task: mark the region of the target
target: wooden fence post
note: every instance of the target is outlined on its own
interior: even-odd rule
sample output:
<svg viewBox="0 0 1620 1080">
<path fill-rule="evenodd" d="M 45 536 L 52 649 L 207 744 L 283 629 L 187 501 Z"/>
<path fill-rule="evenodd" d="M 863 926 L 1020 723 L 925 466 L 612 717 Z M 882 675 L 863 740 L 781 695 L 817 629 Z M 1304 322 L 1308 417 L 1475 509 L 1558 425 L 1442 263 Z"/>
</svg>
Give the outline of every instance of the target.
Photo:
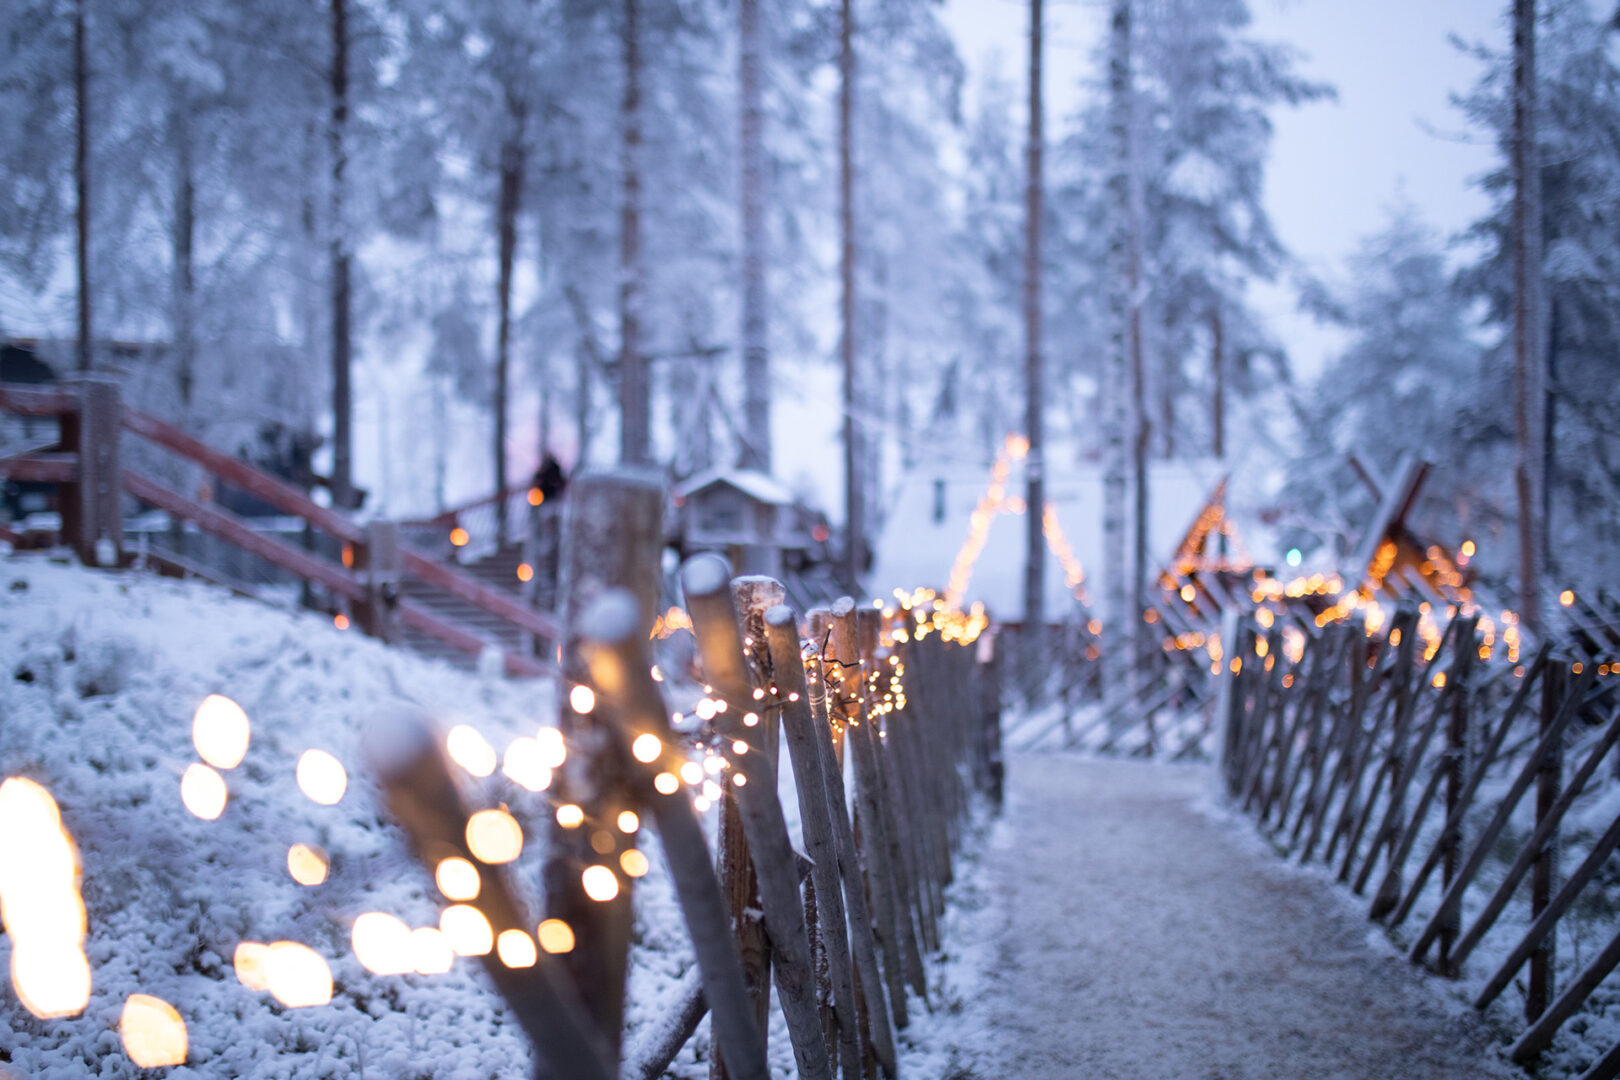
<svg viewBox="0 0 1620 1080">
<path fill-rule="evenodd" d="M 559 724 L 571 751 L 553 786 L 559 802 L 579 805 L 585 821 L 570 828 L 553 819 L 549 827 L 547 855 L 542 871 L 547 916 L 568 922 L 578 940 L 592 943 L 562 956 L 618 1068 L 631 921 L 631 879 L 622 873 L 617 859 L 630 840 L 612 824 L 633 803 L 627 766 L 614 731 L 589 711 L 581 713 L 572 708 L 570 686 L 589 682 L 581 618 L 592 602 L 612 587 L 627 588 L 635 598 L 642 627 L 652 627 L 658 602 L 664 498 L 661 483 L 655 474 L 629 469 L 585 475 L 572 483 L 565 555 L 567 577 L 561 664 Z M 619 882 L 616 896 L 604 901 L 592 900 L 583 887 L 583 870 L 605 865 Z"/>
<path fill-rule="evenodd" d="M 364 633 L 390 643 L 398 642 L 399 630 L 396 616 L 401 576 L 401 565 L 397 523 L 375 521 L 367 524 L 365 541 L 354 548 L 354 562 L 365 589 L 365 596 L 355 613 L 358 626 Z"/>
<path fill-rule="evenodd" d="M 76 390 L 79 408 L 60 417 L 62 449 L 78 456 L 78 480 L 61 486 L 61 535 L 86 566 L 118 566 L 122 558 L 122 473 L 120 461 L 120 438 L 122 427 L 122 409 L 118 384 L 104 377 L 81 376 L 68 381 Z"/>
<path fill-rule="evenodd" d="M 758 879 L 739 809 L 740 792 L 732 785 L 726 784 L 718 801 L 717 871 L 733 915 L 734 931 L 753 1005 L 756 1022 L 768 1044 L 772 954 L 771 943 L 762 920 L 756 913 L 763 911 Z M 764 752 L 775 758 L 774 717 L 766 713 L 756 736 Z M 737 585 L 744 581 L 770 581 L 762 578 L 749 578 L 733 583 L 733 597 L 739 613 L 749 610 Z M 727 1080 L 728 1074 L 724 1061 L 714 1060 L 710 1069 L 711 1080 Z M 766 607 L 780 601 L 778 584 L 775 590 L 760 600 Z"/>
<path fill-rule="evenodd" d="M 379 780 L 392 817 L 406 830 L 420 862 L 431 870 L 446 856 L 475 860 L 465 838 L 469 815 L 450 772 L 441 741 L 424 717 L 404 716 L 375 721 L 365 732 L 365 753 Z M 614 1080 L 618 1032 L 603 1033 L 582 997 L 565 961 L 541 950 L 530 967 L 509 968 L 492 950 L 482 958 L 483 969 L 506 1001 L 534 1048 L 537 1075 L 585 1080 Z M 532 936 L 533 929 L 500 866 L 482 866 L 476 906 L 496 936 L 512 930 Z M 579 947 L 567 956 L 596 951 Z"/>
<path fill-rule="evenodd" d="M 840 877 L 833 814 L 846 814 L 841 800 L 834 806 L 826 781 L 826 764 L 822 758 L 799 641 L 796 618 L 791 608 L 776 605 L 765 613 L 767 645 L 782 706 L 782 720 L 800 804 L 801 826 L 813 865 L 812 873 L 821 912 L 828 968 L 839 1037 L 838 1044 L 844 1075 L 851 1080 L 860 1073 L 860 1030 L 856 1012 L 851 940 Z M 879 1050 L 873 1048 L 890 1072 L 894 1069 L 893 1042 Z M 883 1017 L 883 1037 L 888 1040 L 887 1017 Z"/>
<path fill-rule="evenodd" d="M 829 699 L 825 664 L 821 659 L 818 643 L 829 642 L 830 613 L 822 607 L 806 613 L 812 643 L 809 649 L 815 667 L 807 673 L 811 714 L 819 747 L 839 872 L 847 905 L 858 1020 L 863 1033 L 870 1031 L 871 1041 L 864 1045 L 888 1075 L 893 1076 L 897 1068 L 892 1028 L 906 1027 L 906 1004 L 904 998 L 893 1004 L 894 1018 L 892 1027 L 870 904 L 862 869 L 862 849 L 858 843 L 856 823 L 851 817 L 843 767 L 841 719 L 836 728 L 829 709 L 837 704 Z"/>
<path fill-rule="evenodd" d="M 683 760 L 673 748 L 667 708 L 651 673 L 646 650 L 647 635 L 639 601 L 624 589 L 612 589 L 597 598 L 582 620 L 582 649 L 600 694 L 598 706 L 616 727 L 623 745 L 649 735 L 655 742 L 637 758 L 645 768 L 632 785 L 656 823 L 671 876 L 693 944 L 701 975 L 700 993 L 686 995 L 679 1020 L 660 1033 L 633 1064 L 639 1070 L 628 1075 L 650 1080 L 660 1076 L 701 1019 L 705 998 L 717 1050 L 734 1080 L 766 1080 L 765 1036 L 757 1023 L 736 945 L 730 911 L 711 862 L 702 826 L 688 797 L 675 785 L 662 792 L 647 778 L 660 771 L 674 776 Z"/>
<path fill-rule="evenodd" d="M 716 727 L 727 743 L 745 742 L 746 751 L 728 754 L 738 792 L 738 810 L 758 879 L 765 924 L 775 954 L 774 979 L 801 1080 L 830 1080 L 831 1069 L 823 1040 L 797 866 L 777 794 L 777 762 L 764 751 L 758 727 L 745 721 L 760 706 L 752 692 L 736 609 L 730 587 L 730 568 L 722 558 L 711 554 L 695 556 L 682 568 L 681 581 L 707 679 L 728 708 L 717 715 Z"/>
<path fill-rule="evenodd" d="M 1536 817 L 1538 824 L 1549 817 L 1558 798 L 1562 774 L 1563 738 L 1551 730 L 1568 689 L 1567 665 L 1554 659 L 1549 665 L 1543 679 L 1539 730 L 1544 738 L 1551 738 L 1552 744 L 1536 777 Z M 1526 1019 L 1533 1022 L 1544 1012 L 1552 997 L 1557 930 L 1555 923 L 1530 955 L 1528 987 L 1525 1002 Z M 1558 860 L 1558 837 L 1556 829 L 1544 843 L 1531 868 L 1531 919 L 1539 917 L 1550 903 Z"/>
</svg>

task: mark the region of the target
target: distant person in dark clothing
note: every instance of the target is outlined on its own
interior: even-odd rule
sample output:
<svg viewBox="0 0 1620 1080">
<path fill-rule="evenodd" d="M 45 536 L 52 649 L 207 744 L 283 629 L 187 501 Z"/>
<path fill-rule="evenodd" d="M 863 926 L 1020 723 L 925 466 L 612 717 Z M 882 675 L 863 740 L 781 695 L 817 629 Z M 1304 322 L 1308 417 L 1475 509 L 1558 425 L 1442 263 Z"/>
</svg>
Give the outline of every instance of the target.
<svg viewBox="0 0 1620 1080">
<path fill-rule="evenodd" d="M 548 503 L 562 496 L 567 488 L 568 480 L 559 463 L 551 453 L 547 451 L 533 477 L 532 486 L 539 490 L 542 496 L 542 503 Z"/>
</svg>

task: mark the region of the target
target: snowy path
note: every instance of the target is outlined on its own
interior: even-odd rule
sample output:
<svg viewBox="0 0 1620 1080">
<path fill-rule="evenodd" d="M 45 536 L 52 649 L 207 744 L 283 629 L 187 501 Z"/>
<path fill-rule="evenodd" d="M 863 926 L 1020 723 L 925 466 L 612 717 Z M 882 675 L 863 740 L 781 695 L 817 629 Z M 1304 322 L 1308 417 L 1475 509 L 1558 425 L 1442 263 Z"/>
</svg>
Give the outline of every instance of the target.
<svg viewBox="0 0 1620 1080">
<path fill-rule="evenodd" d="M 1265 851 L 1247 827 L 1201 811 L 1211 777 L 1206 770 L 1049 756 L 1016 756 L 1009 764 L 1009 805 L 982 867 L 989 904 L 978 918 L 986 934 L 983 984 L 965 997 L 956 1025 L 964 1041 L 957 1077 L 1112 1080 L 1398 1080 L 1520 1076 L 1495 1060 L 1487 1033 L 1466 1006 L 1446 1000 L 1388 948 L 1378 948 L 1361 913 L 1320 879 L 1290 868 Z"/>
</svg>

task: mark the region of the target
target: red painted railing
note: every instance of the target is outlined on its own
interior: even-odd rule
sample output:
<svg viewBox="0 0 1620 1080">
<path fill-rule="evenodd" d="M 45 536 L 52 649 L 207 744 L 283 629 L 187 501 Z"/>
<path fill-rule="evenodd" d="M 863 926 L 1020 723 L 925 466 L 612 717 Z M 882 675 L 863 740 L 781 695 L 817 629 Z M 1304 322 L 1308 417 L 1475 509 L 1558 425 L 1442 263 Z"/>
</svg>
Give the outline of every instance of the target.
<svg viewBox="0 0 1620 1080">
<path fill-rule="evenodd" d="M 122 405 L 103 382 L 92 395 L 85 386 L 36 387 L 0 384 L 0 410 L 23 415 L 61 417 L 63 429 L 62 448 L 0 459 L 0 477 L 64 484 L 62 540 L 75 547 L 86 564 L 122 563 L 122 523 L 118 517 L 116 492 L 123 492 L 304 581 L 321 587 L 354 605 L 359 628 L 392 639 L 400 627 L 410 627 L 462 652 L 477 655 L 492 647 L 492 642 L 397 594 L 397 583 L 408 576 L 452 595 L 529 635 L 555 642 L 559 632 L 556 620 L 409 546 L 390 541 L 372 550 L 373 529 L 316 503 L 296 487 L 216 449 L 150 414 Z M 136 470 L 120 467 L 117 443 L 120 429 L 200 466 L 224 482 L 342 542 L 342 565 L 258 530 L 236 514 L 183 496 Z M 504 666 L 508 674 L 533 677 L 551 670 L 543 662 L 505 649 Z M 494 510 L 495 496 L 471 506 Z M 523 499 L 526 487 L 505 494 Z"/>
</svg>

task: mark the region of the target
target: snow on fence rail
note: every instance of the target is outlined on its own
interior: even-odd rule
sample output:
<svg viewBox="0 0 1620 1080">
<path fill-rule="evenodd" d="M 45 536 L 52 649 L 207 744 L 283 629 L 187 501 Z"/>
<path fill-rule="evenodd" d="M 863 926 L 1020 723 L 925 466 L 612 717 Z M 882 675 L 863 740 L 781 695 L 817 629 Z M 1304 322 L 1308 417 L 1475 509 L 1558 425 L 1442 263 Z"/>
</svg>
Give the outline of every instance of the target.
<svg viewBox="0 0 1620 1080">
<path fill-rule="evenodd" d="M 293 485 L 215 449 L 155 417 L 121 403 L 116 382 L 90 376 L 49 388 L 0 384 L 0 411 L 58 418 L 61 425 L 60 449 L 0 460 L 0 476 L 61 483 L 61 537 L 87 565 L 119 566 L 125 561 L 122 508 L 123 495 L 163 511 L 310 584 L 327 589 L 353 616 L 353 623 L 364 632 L 392 642 L 403 625 L 417 629 L 461 651 L 477 655 L 492 647 L 486 639 L 441 617 L 427 607 L 399 595 L 400 582 L 409 576 L 454 596 L 542 641 L 556 641 L 556 621 L 402 541 L 397 523 L 379 521 L 361 524 L 330 508 L 319 506 Z M 194 500 L 121 463 L 120 442 L 124 432 L 203 468 L 207 473 L 298 519 L 336 542 L 337 560 L 255 530 L 246 520 L 220 506 Z M 502 658 L 504 669 L 516 677 L 548 673 L 550 666 L 534 657 L 507 651 Z M 178 558 L 150 551 L 146 557 L 166 572 L 191 573 L 199 570 Z M 339 612 L 340 626 L 349 624 L 349 615 Z"/>
<path fill-rule="evenodd" d="M 1220 765 L 1227 792 L 1286 856 L 1327 865 L 1357 896 L 1372 892 L 1368 913 L 1398 939 L 1411 960 L 1456 979 L 1472 956 L 1489 975 L 1474 988 L 1474 1003 L 1483 1010 L 1497 1000 L 1527 966 L 1523 1008 L 1528 1024 L 1509 1053 L 1521 1065 L 1535 1060 L 1620 961 L 1620 926 L 1604 927 L 1614 937 L 1583 967 L 1558 968 L 1556 941 L 1620 843 L 1620 819 L 1613 816 L 1613 800 L 1600 797 L 1602 763 L 1620 741 L 1620 663 L 1594 660 L 1583 642 L 1573 643 L 1574 653 L 1545 644 L 1533 658 L 1491 662 L 1492 650 L 1474 615 L 1453 618 L 1437 648 L 1420 641 L 1414 610 L 1401 609 L 1382 634 L 1339 622 L 1307 637 L 1303 649 L 1281 649 L 1280 631 L 1245 615 L 1230 621 L 1227 636 L 1237 646 L 1220 678 L 1216 710 L 1222 722 Z M 1582 1080 L 1620 1077 L 1620 1045 L 1585 1071 Z M 1560 873 L 1560 854 L 1580 859 L 1567 875 Z M 1520 808 L 1533 786 L 1533 805 Z"/>
</svg>

